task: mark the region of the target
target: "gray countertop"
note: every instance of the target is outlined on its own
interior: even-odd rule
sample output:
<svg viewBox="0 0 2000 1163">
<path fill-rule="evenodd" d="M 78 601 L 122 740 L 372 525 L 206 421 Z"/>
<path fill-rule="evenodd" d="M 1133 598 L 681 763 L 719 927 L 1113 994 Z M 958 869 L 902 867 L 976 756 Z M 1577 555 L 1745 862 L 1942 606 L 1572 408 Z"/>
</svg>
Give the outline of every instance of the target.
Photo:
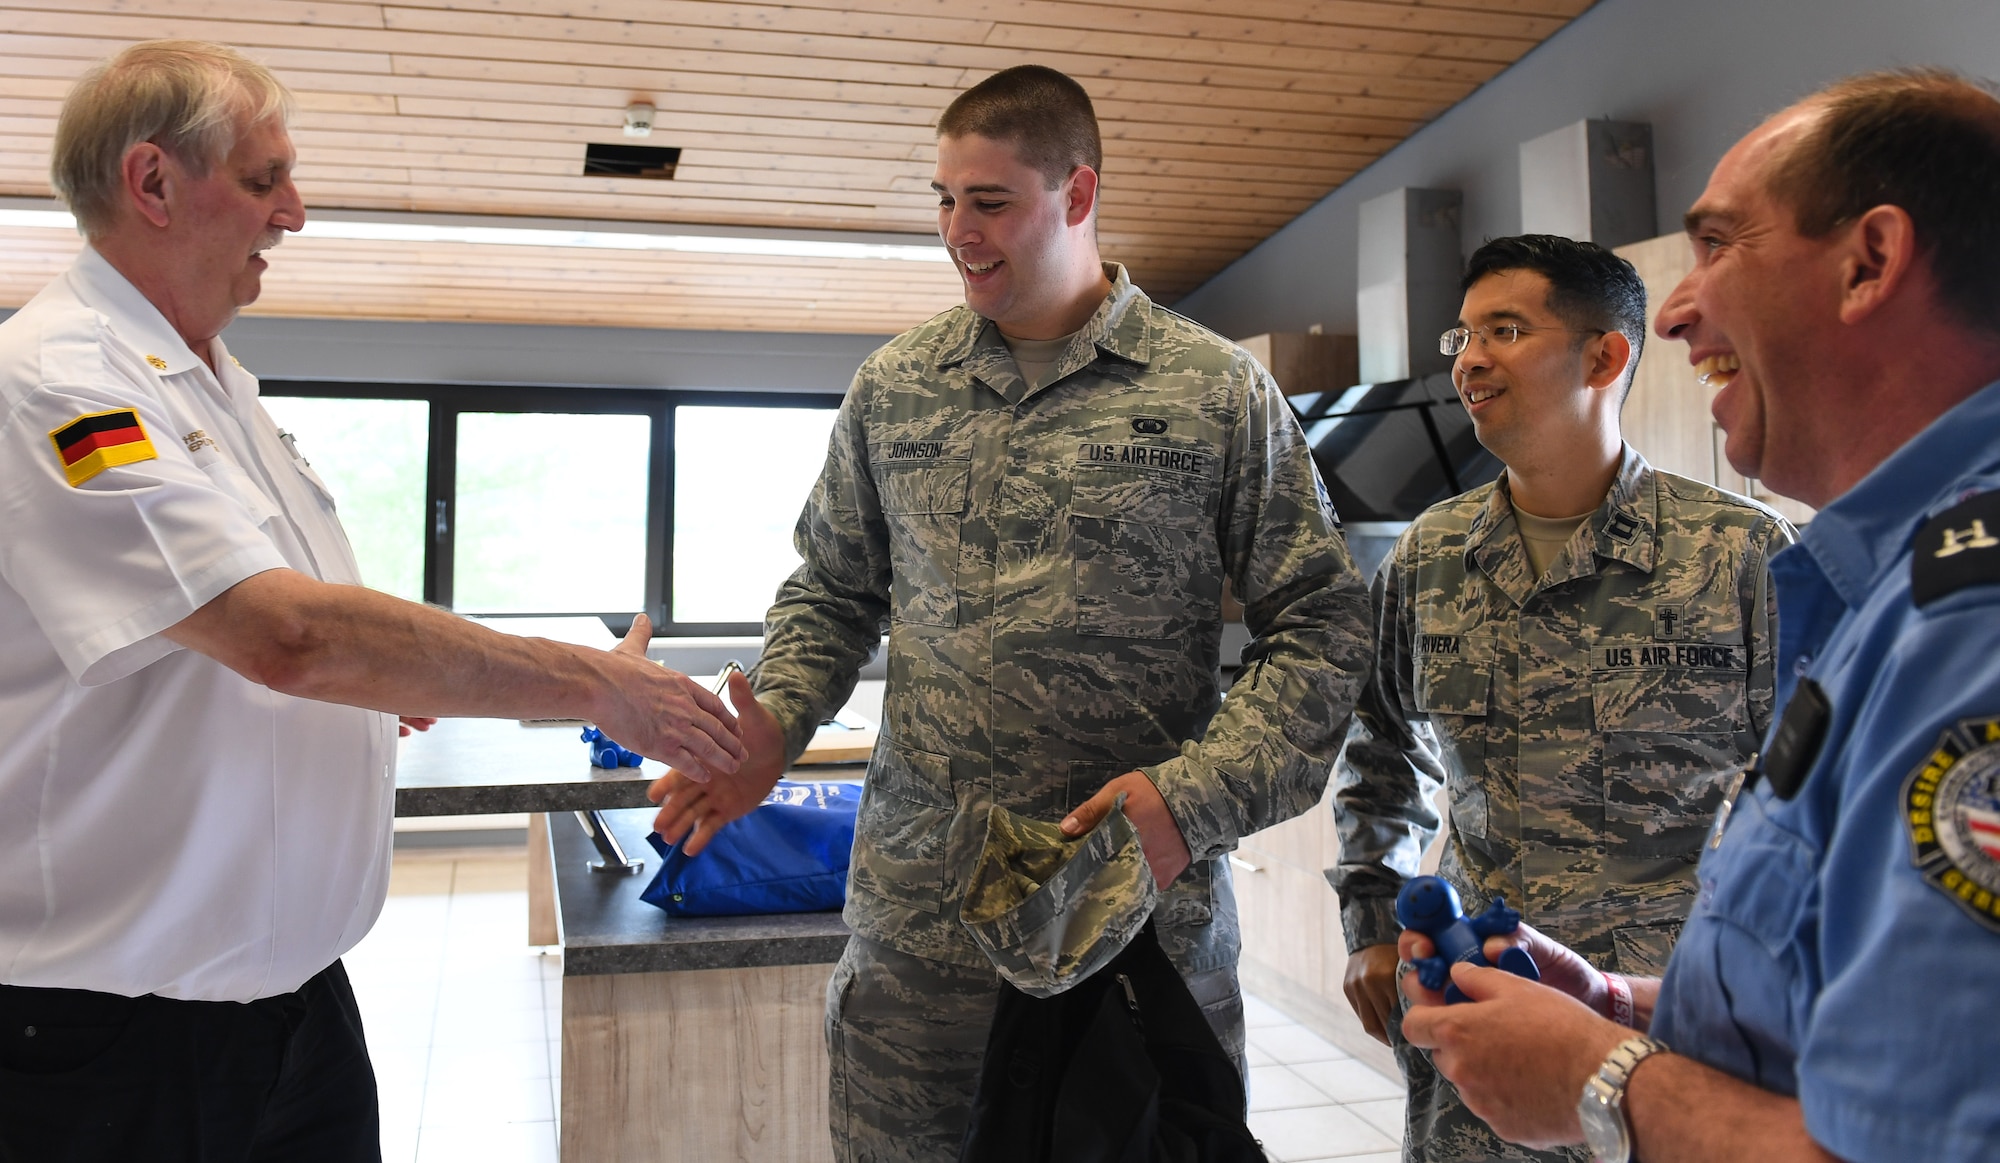
<svg viewBox="0 0 2000 1163">
<path fill-rule="evenodd" d="M 596 874 L 587 867 L 598 855 L 582 829 L 569 819 L 552 819 L 549 831 L 555 867 L 565 976 L 815 964 L 836 962 L 850 934 L 838 911 L 753 917 L 676 918 L 640 900 L 639 894 L 660 868 L 660 858 L 646 841 L 654 813 L 650 810 L 605 811 L 603 818 L 630 857 L 646 861 L 639 875 Z"/>
<path fill-rule="evenodd" d="M 449 719 L 402 740 L 397 769 L 396 816 L 459 815 L 643 807 L 647 785 L 665 771 L 664 765 L 649 761 L 639 768 L 600 769 L 590 766 L 588 745 L 580 739 L 581 725 L 525 726 L 513 720 Z"/>
</svg>

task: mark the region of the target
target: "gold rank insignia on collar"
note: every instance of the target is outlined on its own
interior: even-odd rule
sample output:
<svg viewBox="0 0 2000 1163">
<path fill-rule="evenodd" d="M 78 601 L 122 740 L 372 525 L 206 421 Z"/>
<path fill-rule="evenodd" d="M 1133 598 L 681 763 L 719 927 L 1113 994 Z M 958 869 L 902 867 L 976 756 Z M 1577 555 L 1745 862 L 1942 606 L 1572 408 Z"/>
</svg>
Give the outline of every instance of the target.
<svg viewBox="0 0 2000 1163">
<path fill-rule="evenodd" d="M 146 361 L 155 369 L 163 372 L 168 370 L 169 364 L 161 357 L 148 353 L 145 357 Z"/>
</svg>

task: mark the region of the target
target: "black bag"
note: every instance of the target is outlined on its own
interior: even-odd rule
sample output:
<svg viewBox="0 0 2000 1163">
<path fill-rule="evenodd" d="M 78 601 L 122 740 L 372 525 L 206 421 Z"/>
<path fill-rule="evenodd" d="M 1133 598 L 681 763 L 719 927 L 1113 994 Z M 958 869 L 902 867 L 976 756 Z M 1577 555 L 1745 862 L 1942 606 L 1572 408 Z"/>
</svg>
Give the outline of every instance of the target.
<svg viewBox="0 0 2000 1163">
<path fill-rule="evenodd" d="M 1245 1091 L 1242 1079 L 1185 984 L 1165 954 L 1150 920 L 1124 951 L 1102 969 L 1062 994 L 1039 1000 L 1003 983 L 959 1161 L 963 1163 L 1264 1163 L 1266 1156 L 1244 1123 Z"/>
</svg>

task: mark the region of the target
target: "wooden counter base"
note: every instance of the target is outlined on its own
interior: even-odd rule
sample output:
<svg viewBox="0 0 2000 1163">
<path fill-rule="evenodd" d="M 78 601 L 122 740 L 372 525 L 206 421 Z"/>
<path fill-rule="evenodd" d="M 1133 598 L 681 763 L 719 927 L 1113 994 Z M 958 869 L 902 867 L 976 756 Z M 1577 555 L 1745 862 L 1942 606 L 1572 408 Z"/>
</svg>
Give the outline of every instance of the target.
<svg viewBox="0 0 2000 1163">
<path fill-rule="evenodd" d="M 725 1161 L 831 1161 L 827 1117 L 827 1061 L 822 1028 L 830 964 L 565 977 L 563 984 L 561 1163 L 592 1163 L 644 1159 L 661 1163 Z"/>
<path fill-rule="evenodd" d="M 586 864 L 595 855 L 583 832 L 568 816 L 541 817 L 541 843 L 531 862 L 531 933 L 544 921 L 534 887 L 545 875 L 553 897 L 546 906 L 564 948 L 559 1147 L 561 1163 L 787 1163 L 832 1160 L 827 1111 L 828 1067 L 823 1032 L 827 985 L 849 935 L 837 912 L 757 917 L 673 918 L 638 899 L 660 859 L 644 839 L 653 811 L 606 811 L 602 819 L 629 852 L 649 862 L 644 875 L 592 874 Z"/>
</svg>

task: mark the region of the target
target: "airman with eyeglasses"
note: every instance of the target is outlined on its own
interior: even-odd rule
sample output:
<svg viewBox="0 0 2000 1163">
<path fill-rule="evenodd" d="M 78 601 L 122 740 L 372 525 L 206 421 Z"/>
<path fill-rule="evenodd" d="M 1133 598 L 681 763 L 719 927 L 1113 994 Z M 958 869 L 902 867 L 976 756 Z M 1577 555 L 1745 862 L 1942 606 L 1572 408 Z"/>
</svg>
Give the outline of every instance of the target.
<svg viewBox="0 0 2000 1163">
<path fill-rule="evenodd" d="M 1793 537 L 1783 519 L 1754 503 L 1654 469 L 1623 441 L 1619 414 L 1644 337 L 1645 288 L 1630 264 L 1593 244 L 1540 235 L 1490 241 L 1471 258 L 1458 324 L 1439 337 L 1479 441 L 1507 466 L 1500 479 L 1431 507 L 1407 529 L 1375 580 L 1378 654 L 1335 771 L 1342 862 L 1334 871 L 1350 953 L 1344 990 L 1367 1031 L 1393 1045 L 1409 1086 L 1405 1137 L 1423 1163 L 1551 1158 L 1503 1143 L 1401 1032 L 1395 895 L 1442 824 L 1430 798 L 1443 780 L 1452 826 L 1439 869 L 1474 911 L 1503 893 L 1536 926 L 1582 954 L 1542 968 L 1550 981 L 1568 971 L 1596 1002 L 1617 998 L 1617 973 L 1658 973 L 1693 888 L 1692 870 L 1724 778 L 1754 752 L 1772 703 L 1772 638 L 1764 560 Z M 1727 671 L 1688 662 L 1728 658 Z"/>
</svg>

